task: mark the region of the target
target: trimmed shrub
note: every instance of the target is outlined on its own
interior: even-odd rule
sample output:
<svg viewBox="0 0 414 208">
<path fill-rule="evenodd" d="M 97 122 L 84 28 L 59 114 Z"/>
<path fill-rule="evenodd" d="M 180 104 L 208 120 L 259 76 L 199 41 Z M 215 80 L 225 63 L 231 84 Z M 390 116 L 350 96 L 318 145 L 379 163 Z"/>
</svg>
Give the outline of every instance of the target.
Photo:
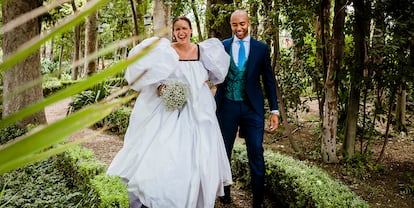
<svg viewBox="0 0 414 208">
<path fill-rule="evenodd" d="M 129 118 L 131 114 L 133 108 L 129 107 L 122 106 L 111 113 L 101 121 L 97 123 L 98 128 L 99 127 L 108 126 L 110 127 L 110 131 L 117 134 L 125 134 L 129 124 Z"/>
<path fill-rule="evenodd" d="M 8 127 L 1 129 L 0 130 L 0 145 L 4 144 L 11 140 L 16 138 L 28 132 L 28 128 L 26 127 L 21 127 L 15 124 Z"/>
<path fill-rule="evenodd" d="M 119 177 L 115 177 L 101 174 L 102 175 L 98 175 L 91 180 L 91 189 L 95 191 L 99 197 L 98 203 L 100 208 L 119 207 L 129 207 L 129 200 L 127 192 L 127 187 L 122 183 L 120 183 L 121 179 Z"/>
<path fill-rule="evenodd" d="M 294 158 L 269 151 L 265 151 L 266 171 L 266 188 L 282 202 L 284 206 L 297 208 L 304 207 L 321 207 L 325 208 L 348 207 L 369 207 L 368 203 L 362 199 L 345 185 L 331 177 L 327 172 L 320 168 L 307 165 L 305 162 L 296 160 Z M 250 183 L 250 176 L 244 176 L 250 174 L 247 159 L 247 155 L 245 145 L 235 144 L 233 154 L 232 167 L 234 177 L 246 183 Z"/>
<path fill-rule="evenodd" d="M 67 186 L 70 182 L 55 166 L 56 157 L 51 157 L 51 158 L 29 165 L 7 173 L 0 175 L 0 190 L 3 190 L 3 194 L 0 194 L 0 207 L 23 207 L 27 208 L 48 207 L 92 207 L 84 200 L 89 200 L 88 196 L 85 196 L 78 188 Z"/>
<path fill-rule="evenodd" d="M 105 169 L 106 169 L 106 165 L 99 160 L 95 159 L 93 151 L 76 146 L 67 150 L 67 151 L 57 156 L 59 157 L 57 161 L 58 167 L 66 177 L 71 179 L 74 186 L 82 186 L 89 182 L 90 179 L 97 175 L 104 173 Z"/>
<path fill-rule="evenodd" d="M 72 185 L 81 189 L 84 194 L 88 196 L 89 201 L 90 204 L 98 206 L 99 208 L 122 207 L 129 207 L 129 200 L 126 186 L 119 177 L 116 177 L 105 175 L 106 165 L 99 160 L 95 159 L 93 151 L 76 146 L 76 147 L 71 148 L 64 153 L 59 155 L 58 164 L 59 162 L 59 169 L 72 181 Z"/>
</svg>

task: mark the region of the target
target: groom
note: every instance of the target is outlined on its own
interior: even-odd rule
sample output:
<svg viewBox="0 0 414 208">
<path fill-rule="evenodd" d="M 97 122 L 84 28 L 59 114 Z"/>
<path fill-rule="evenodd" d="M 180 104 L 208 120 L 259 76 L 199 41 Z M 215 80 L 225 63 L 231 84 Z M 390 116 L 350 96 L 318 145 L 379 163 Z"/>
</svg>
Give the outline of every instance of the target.
<svg viewBox="0 0 414 208">
<path fill-rule="evenodd" d="M 265 124 L 264 94 L 261 87 L 262 83 L 271 111 L 269 131 L 273 131 L 278 128 L 279 120 L 278 104 L 277 102 L 275 78 L 270 62 L 270 54 L 268 45 L 251 38 L 248 31 L 250 21 L 247 13 L 242 10 L 237 10 L 232 13 L 230 23 L 234 36 L 223 41 L 224 48 L 231 57 L 231 63 L 228 74 L 224 82 L 217 86 L 217 90 L 215 95 L 217 106 L 217 116 L 223 136 L 229 160 L 231 160 L 231 155 L 237 132 L 240 127 L 239 135 L 245 138 L 251 175 L 251 180 L 253 195 L 253 207 L 263 207 L 265 166 L 263 152 L 263 139 Z M 225 196 L 219 198 L 222 203 L 231 203 L 230 185 L 225 188 Z"/>
</svg>

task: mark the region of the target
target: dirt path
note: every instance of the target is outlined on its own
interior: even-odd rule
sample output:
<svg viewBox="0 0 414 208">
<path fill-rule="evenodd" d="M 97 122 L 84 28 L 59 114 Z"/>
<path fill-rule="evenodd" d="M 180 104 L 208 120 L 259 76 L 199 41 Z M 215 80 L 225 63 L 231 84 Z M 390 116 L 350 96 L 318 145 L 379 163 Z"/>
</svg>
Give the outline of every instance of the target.
<svg viewBox="0 0 414 208">
<path fill-rule="evenodd" d="M 117 152 L 122 148 L 123 142 L 120 137 L 116 135 L 112 135 L 105 133 L 99 133 L 95 138 L 91 139 L 81 145 L 84 147 L 93 150 L 97 159 L 98 159 L 106 164 L 110 163 Z M 66 99 L 47 107 L 45 111 L 48 123 L 50 123 L 65 117 L 68 107 L 69 102 L 70 104 L 70 99 Z M 72 135 L 68 141 L 86 137 L 89 135 L 95 134 L 98 132 L 95 130 L 90 128 L 86 128 Z"/>
<path fill-rule="evenodd" d="M 121 148 L 123 144 L 122 137 L 116 135 L 110 134 L 103 132 L 105 133 L 99 133 L 95 138 L 91 139 L 81 145 L 84 147 L 93 150 L 97 159 L 109 165 L 115 155 Z M 233 201 L 231 205 L 224 205 L 219 202 L 216 203 L 216 208 L 251 208 L 252 198 L 251 193 L 244 190 L 233 188 L 232 193 L 232 197 Z M 45 111 L 48 123 L 55 122 L 53 121 L 59 120 L 65 117 L 68 107 L 69 102 L 70 104 L 70 99 L 66 99 L 61 101 L 47 107 Z M 87 128 L 80 131 L 71 136 L 68 140 L 70 141 L 85 137 L 89 135 L 95 134 L 97 131 L 91 128 Z M 275 207 L 271 205 L 271 200 L 266 199 L 268 207 Z"/>
</svg>

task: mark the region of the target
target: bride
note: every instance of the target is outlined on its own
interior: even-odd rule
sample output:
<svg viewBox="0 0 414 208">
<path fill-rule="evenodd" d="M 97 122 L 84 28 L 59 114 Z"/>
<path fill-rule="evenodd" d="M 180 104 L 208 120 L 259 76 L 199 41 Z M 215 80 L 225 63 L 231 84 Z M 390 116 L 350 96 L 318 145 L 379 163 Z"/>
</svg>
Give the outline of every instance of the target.
<svg viewBox="0 0 414 208">
<path fill-rule="evenodd" d="M 215 84 L 223 82 L 229 68 L 230 58 L 225 51 L 222 44 L 218 39 L 212 38 L 197 44 L 191 43 L 190 39 L 192 34 L 191 21 L 187 18 L 182 16 L 173 20 L 173 44 L 168 39 L 155 37 L 147 39 L 131 50 L 130 56 L 138 53 L 156 40 L 160 40 L 152 50 L 138 61 L 130 65 L 125 73 L 125 77 L 134 90 L 140 91 L 130 118 L 128 130 L 125 135 L 123 148 L 119 151 L 108 168 L 107 174 L 120 176 L 127 185 L 130 198 L 130 206 L 158 208 L 213 208 L 216 197 L 224 195 L 223 187 L 232 183 L 230 167 L 222 137 L 215 112 L 216 106 L 214 98 L 206 81 L 210 81 Z M 163 102 L 162 95 L 164 91 L 165 84 L 172 80 L 185 84 L 189 89 L 183 106 L 174 110 L 168 109 Z M 144 70 L 148 70 L 138 82 L 134 82 Z"/>
</svg>

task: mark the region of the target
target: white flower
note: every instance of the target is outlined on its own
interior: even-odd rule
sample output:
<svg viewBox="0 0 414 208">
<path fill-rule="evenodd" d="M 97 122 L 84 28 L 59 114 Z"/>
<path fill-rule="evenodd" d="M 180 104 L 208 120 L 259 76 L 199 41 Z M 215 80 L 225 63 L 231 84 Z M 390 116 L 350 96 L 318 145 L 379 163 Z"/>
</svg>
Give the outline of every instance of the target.
<svg viewBox="0 0 414 208">
<path fill-rule="evenodd" d="M 185 104 L 187 100 L 188 94 L 188 88 L 187 84 L 177 81 L 168 81 L 164 83 L 163 82 L 163 87 L 161 91 L 161 95 L 160 96 L 164 105 L 165 108 L 169 111 L 173 111 L 179 109 L 181 109 Z"/>
</svg>

